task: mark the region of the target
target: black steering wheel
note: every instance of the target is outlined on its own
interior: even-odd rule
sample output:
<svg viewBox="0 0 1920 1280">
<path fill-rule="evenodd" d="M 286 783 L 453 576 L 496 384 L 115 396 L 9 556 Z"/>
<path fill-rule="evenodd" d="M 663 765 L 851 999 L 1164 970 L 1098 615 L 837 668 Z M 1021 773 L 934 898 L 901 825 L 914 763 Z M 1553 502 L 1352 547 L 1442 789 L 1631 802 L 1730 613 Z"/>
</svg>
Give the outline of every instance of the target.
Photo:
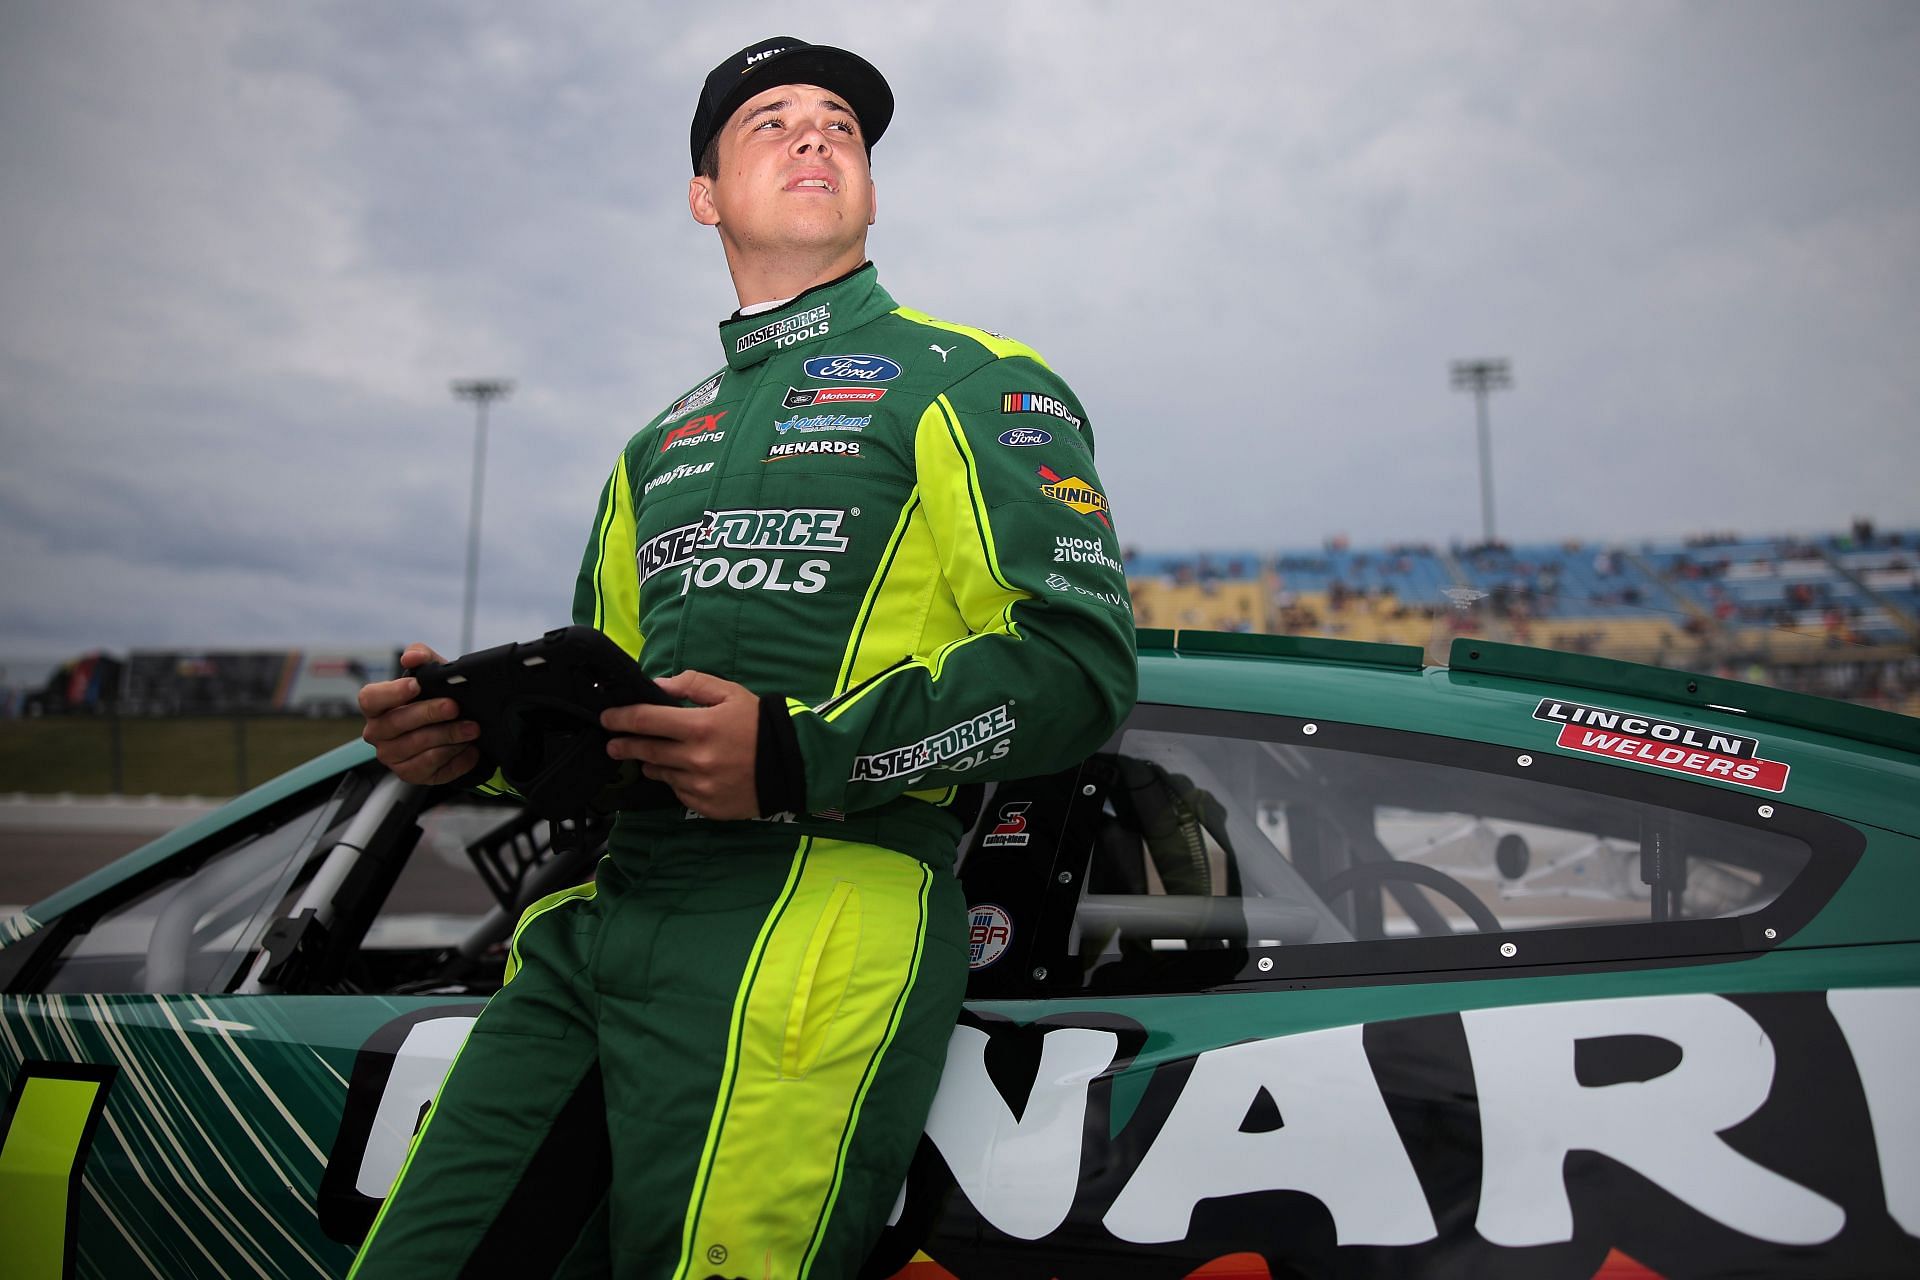
<svg viewBox="0 0 1920 1280">
<path fill-rule="evenodd" d="M 1317 891 L 1329 905 L 1341 895 L 1361 889 L 1376 889 L 1387 880 L 1405 880 L 1433 890 L 1459 907 L 1480 932 L 1498 932 L 1503 928 L 1492 912 L 1472 891 L 1455 879 L 1436 869 L 1421 863 L 1387 860 L 1383 861 L 1353 863 L 1321 884 Z"/>
</svg>

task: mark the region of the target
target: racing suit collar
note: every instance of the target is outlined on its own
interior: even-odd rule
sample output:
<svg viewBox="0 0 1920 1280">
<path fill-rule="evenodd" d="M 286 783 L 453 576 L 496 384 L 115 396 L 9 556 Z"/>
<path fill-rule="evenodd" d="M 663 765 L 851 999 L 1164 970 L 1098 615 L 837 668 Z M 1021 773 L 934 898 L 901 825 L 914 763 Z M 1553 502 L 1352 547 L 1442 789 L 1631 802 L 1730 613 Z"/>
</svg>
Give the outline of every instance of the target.
<svg viewBox="0 0 1920 1280">
<path fill-rule="evenodd" d="M 832 336 L 839 336 L 894 310 L 896 303 L 878 283 L 876 267 L 869 261 L 843 277 L 812 287 L 777 307 L 748 316 L 735 315 L 718 326 L 728 368 L 738 371 L 753 366 L 779 351 L 822 344 Z"/>
</svg>

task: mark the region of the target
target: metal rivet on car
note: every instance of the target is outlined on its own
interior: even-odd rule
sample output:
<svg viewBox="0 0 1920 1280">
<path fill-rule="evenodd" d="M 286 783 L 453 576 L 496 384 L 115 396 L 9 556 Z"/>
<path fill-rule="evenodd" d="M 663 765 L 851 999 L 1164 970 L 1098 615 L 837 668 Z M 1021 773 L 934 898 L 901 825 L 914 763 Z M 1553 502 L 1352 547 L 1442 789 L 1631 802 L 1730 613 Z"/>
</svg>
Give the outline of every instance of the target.
<svg viewBox="0 0 1920 1280">
<path fill-rule="evenodd" d="M 1511 958 L 1517 954 L 1517 947 L 1513 942 L 1502 943 L 1500 949 L 1500 954 L 1504 957 Z"/>
<path fill-rule="evenodd" d="M 1048 971 L 1046 967 L 1037 967 L 1032 970 L 1032 978 L 1036 981 L 1044 981 L 1048 975 Z"/>
<path fill-rule="evenodd" d="M 1533 757 L 1529 754 L 1521 754 L 1517 759 L 1518 765 L 1522 767 L 1528 767 L 1532 765 L 1533 761 Z"/>
<path fill-rule="evenodd" d="M 1258 969 L 1262 972 L 1269 972 L 1273 967 L 1273 961 L 1271 957 L 1261 957 L 1257 963 Z"/>
<path fill-rule="evenodd" d="M 1313 735 L 1317 733 L 1318 729 L 1317 724 L 1311 723 L 1303 725 L 1302 732 L 1306 735 Z"/>
<path fill-rule="evenodd" d="M 1091 797 L 1096 793 L 1097 787 L 1093 784 L 1085 784 L 1082 789 L 1082 795 Z"/>
<path fill-rule="evenodd" d="M 1767 939 L 1772 940 L 1777 938 L 1777 933 L 1776 929 L 1769 927 L 1764 930 L 1764 935 Z"/>
<path fill-rule="evenodd" d="M 1764 804 L 1759 806 L 1758 811 L 1759 816 L 1766 818 L 1771 818 L 1774 814 L 1774 808 L 1772 805 Z"/>
<path fill-rule="evenodd" d="M 1057 874 L 1057 882 L 1063 885 L 1070 884 L 1073 879 L 1073 872 L 1064 870 Z"/>
</svg>

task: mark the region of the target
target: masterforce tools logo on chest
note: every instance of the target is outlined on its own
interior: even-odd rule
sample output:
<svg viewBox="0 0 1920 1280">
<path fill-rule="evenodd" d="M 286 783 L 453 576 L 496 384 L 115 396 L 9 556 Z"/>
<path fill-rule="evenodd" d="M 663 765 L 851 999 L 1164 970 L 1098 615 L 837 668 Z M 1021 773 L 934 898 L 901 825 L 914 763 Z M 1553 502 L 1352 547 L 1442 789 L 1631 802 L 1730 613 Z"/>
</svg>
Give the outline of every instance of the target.
<svg viewBox="0 0 1920 1280">
<path fill-rule="evenodd" d="M 823 589 L 831 562 L 812 558 L 800 563 L 795 577 L 787 576 L 788 556 L 781 554 L 732 560 L 724 556 L 702 557 L 703 551 L 745 549 L 778 552 L 844 552 L 850 541 L 839 531 L 845 512 L 839 509 L 740 509 L 705 512 L 699 521 L 669 529 L 645 541 L 636 552 L 637 577 L 643 583 L 664 570 L 681 569 L 681 592 L 724 585 L 741 590 L 757 589 L 811 594 Z"/>
<path fill-rule="evenodd" d="M 736 342 L 735 353 L 739 355 L 769 342 L 784 348 L 807 339 L 828 334 L 830 327 L 830 305 L 823 305 L 785 317 L 741 336 Z"/>
</svg>

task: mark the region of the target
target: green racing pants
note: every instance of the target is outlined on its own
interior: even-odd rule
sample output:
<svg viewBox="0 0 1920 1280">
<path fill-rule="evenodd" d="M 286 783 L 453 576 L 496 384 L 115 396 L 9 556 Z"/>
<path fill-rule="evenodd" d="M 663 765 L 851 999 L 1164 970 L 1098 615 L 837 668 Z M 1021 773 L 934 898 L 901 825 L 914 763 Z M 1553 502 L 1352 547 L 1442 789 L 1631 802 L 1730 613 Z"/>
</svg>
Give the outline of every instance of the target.
<svg viewBox="0 0 1920 1280">
<path fill-rule="evenodd" d="M 877 846 L 803 836 L 753 851 L 716 847 L 654 849 L 645 860 L 603 859 L 595 882 L 533 903 L 516 929 L 507 980 L 471 1030 L 350 1273 L 351 1280 L 421 1280 L 457 1276 L 619 1276 L 685 1280 L 854 1276 L 896 1200 L 937 1086 L 966 981 L 964 902 L 952 875 Z"/>
</svg>

